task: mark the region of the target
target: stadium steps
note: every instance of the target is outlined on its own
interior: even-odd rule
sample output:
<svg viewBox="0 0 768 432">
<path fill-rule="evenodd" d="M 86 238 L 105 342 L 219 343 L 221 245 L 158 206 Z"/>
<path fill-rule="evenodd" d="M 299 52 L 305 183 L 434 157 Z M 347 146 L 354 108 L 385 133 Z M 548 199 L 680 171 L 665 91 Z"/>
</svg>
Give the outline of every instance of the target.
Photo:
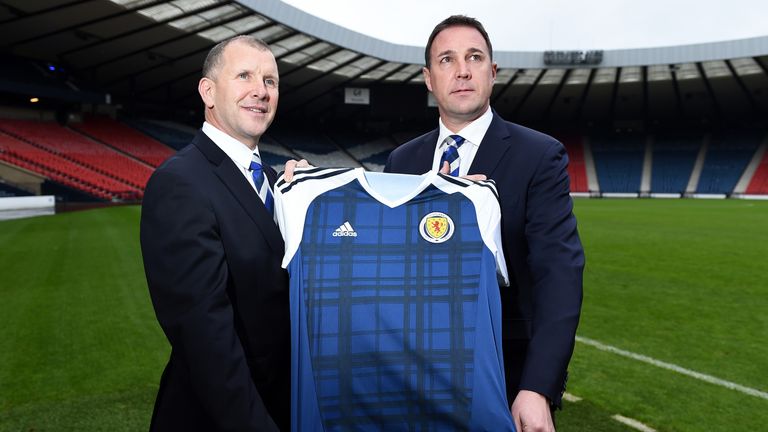
<svg viewBox="0 0 768 432">
<path fill-rule="evenodd" d="M 110 177 L 125 183 L 142 192 L 152 172 L 152 168 L 108 147 L 87 138 L 71 130 L 53 123 L 23 120 L 0 120 L 0 129 L 9 134 L 70 161 L 75 162 L 105 176 Z"/>
<path fill-rule="evenodd" d="M 107 117 L 99 116 L 89 116 L 81 123 L 71 124 L 70 128 L 94 140 L 109 146 L 131 157 L 147 164 L 154 169 L 175 152 L 171 148 L 141 133 L 134 129 Z"/>
</svg>

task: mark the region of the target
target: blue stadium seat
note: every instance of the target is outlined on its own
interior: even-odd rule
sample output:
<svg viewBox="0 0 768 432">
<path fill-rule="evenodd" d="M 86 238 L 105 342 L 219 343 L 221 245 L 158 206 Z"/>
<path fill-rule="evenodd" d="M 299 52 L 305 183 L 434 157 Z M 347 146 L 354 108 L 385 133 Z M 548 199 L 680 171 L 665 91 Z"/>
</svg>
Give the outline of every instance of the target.
<svg viewBox="0 0 768 432">
<path fill-rule="evenodd" d="M 592 137 L 590 141 L 601 192 L 638 193 L 640 189 L 645 147 L 645 137 L 637 135 L 628 136 L 612 135 Z"/>
<path fill-rule="evenodd" d="M 744 131 L 726 131 L 713 135 L 704 163 L 697 189 L 697 193 L 730 194 L 744 171 L 759 145 L 763 135 L 756 132 Z"/>
<path fill-rule="evenodd" d="M 130 120 L 122 119 L 121 121 L 130 126 L 177 150 L 181 149 L 190 143 L 194 135 L 179 129 L 157 123 L 153 121 L 129 119 Z"/>
<path fill-rule="evenodd" d="M 651 192 L 658 193 L 684 193 L 690 178 L 697 156 L 704 138 L 700 135 L 676 135 L 663 135 L 657 136 L 654 144 L 651 183 Z"/>
</svg>

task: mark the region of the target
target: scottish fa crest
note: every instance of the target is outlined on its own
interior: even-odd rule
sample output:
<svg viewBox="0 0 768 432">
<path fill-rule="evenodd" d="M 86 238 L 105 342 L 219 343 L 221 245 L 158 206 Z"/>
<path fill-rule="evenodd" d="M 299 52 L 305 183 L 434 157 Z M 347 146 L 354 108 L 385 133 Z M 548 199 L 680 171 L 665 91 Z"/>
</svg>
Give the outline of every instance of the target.
<svg viewBox="0 0 768 432">
<path fill-rule="evenodd" d="M 454 224 L 451 218 L 443 212 L 433 212 L 426 215 L 421 221 L 419 226 L 419 230 L 422 237 L 429 242 L 434 243 L 441 243 L 450 239 L 454 231 Z"/>
</svg>

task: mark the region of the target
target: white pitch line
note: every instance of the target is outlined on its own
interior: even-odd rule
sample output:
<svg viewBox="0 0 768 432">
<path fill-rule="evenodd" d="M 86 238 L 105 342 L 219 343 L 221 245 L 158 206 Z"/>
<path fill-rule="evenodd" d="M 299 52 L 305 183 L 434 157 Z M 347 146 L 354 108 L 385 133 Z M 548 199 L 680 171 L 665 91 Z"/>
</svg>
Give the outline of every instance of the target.
<svg viewBox="0 0 768 432">
<path fill-rule="evenodd" d="M 762 391 L 725 380 L 709 375 L 698 372 L 673 364 L 665 362 L 640 354 L 624 350 L 584 337 L 576 336 L 576 340 L 581 343 L 591 346 L 603 351 L 609 352 L 653 365 L 665 369 L 669 370 L 706 382 L 720 386 L 746 394 L 768 400 L 768 392 Z"/>
<path fill-rule="evenodd" d="M 582 398 L 567 392 L 565 392 L 562 397 L 563 400 L 574 403 L 578 402 L 582 400 Z"/>
<path fill-rule="evenodd" d="M 617 414 L 611 417 L 619 422 L 642 432 L 657 432 L 656 430 L 634 419 L 622 416 L 622 415 Z"/>
</svg>

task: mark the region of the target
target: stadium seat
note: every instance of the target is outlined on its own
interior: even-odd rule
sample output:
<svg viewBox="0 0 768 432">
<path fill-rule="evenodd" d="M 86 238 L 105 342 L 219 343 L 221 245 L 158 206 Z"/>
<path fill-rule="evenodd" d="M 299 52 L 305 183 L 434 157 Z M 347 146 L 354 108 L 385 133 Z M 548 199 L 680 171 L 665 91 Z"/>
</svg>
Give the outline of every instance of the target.
<svg viewBox="0 0 768 432">
<path fill-rule="evenodd" d="M 570 192 L 589 192 L 587 174 L 584 155 L 583 142 L 583 138 L 575 134 L 564 135 L 557 134 L 557 137 L 566 148 L 568 154 L 569 160 L 568 172 L 571 180 L 570 188 Z"/>
<path fill-rule="evenodd" d="M 0 120 L 0 130 L 24 140 L 42 149 L 107 176 L 112 177 L 138 189 L 143 190 L 149 177 L 153 171 L 153 167 L 138 161 L 105 145 L 96 142 L 55 123 L 23 120 Z"/>
<path fill-rule="evenodd" d="M 333 167 L 358 167 L 362 165 L 343 151 L 329 138 L 323 134 L 315 133 L 293 129 L 281 128 L 273 128 L 268 132 L 271 139 L 305 159 L 311 164 L 316 166 Z"/>
<path fill-rule="evenodd" d="M 127 126 L 107 117 L 99 116 L 89 116 L 81 123 L 71 124 L 71 128 L 134 157 L 154 167 L 158 166 L 174 152 L 171 148 Z"/>
<path fill-rule="evenodd" d="M 731 194 L 739 179 L 760 143 L 763 135 L 753 132 L 732 130 L 713 135 L 706 157 L 697 189 L 697 193 L 710 194 Z"/>
<path fill-rule="evenodd" d="M 40 174 L 54 181 L 105 200 L 119 199 L 126 200 L 140 199 L 143 195 L 143 187 L 138 187 L 113 176 L 108 175 L 93 169 L 74 158 L 67 157 L 63 154 L 55 152 L 45 147 L 38 146 L 6 134 L 0 132 L 0 159 L 12 164 Z M 0 121 L 0 129 L 4 129 L 8 121 Z"/>
<path fill-rule="evenodd" d="M 651 192 L 658 193 L 685 193 L 697 156 L 703 141 L 703 136 L 699 135 L 670 134 L 657 136 L 654 143 L 651 182 Z"/>
<path fill-rule="evenodd" d="M 645 135 L 606 135 L 591 138 L 591 146 L 601 192 L 638 193 L 640 189 L 645 147 Z"/>
<path fill-rule="evenodd" d="M 768 152 L 765 152 L 745 192 L 748 194 L 768 194 Z"/>
</svg>

